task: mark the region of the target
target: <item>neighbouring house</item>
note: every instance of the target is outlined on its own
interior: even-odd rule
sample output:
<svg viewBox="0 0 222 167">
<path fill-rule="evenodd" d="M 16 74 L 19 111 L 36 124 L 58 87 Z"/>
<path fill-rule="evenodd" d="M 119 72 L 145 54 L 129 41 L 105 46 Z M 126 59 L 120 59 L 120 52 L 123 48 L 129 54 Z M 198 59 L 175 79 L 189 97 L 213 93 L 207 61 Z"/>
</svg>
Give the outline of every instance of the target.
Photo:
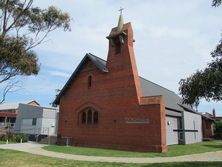
<svg viewBox="0 0 222 167">
<path fill-rule="evenodd" d="M 59 105 L 59 119 L 57 140 L 58 144 L 64 144 L 65 141 L 69 140 L 69 144 L 74 145 L 96 147 L 120 149 L 138 151 L 144 151 L 167 152 L 167 145 L 196 143 L 202 141 L 202 124 L 201 115 L 195 111 L 189 106 L 181 103 L 181 98 L 173 92 L 138 75 L 133 46 L 135 41 L 132 28 L 130 23 L 123 24 L 122 16 L 120 15 L 118 26 L 112 29 L 107 39 L 109 40 L 109 47 L 108 56 L 106 61 L 90 53 L 86 54 L 61 91 L 54 101 L 54 105 Z"/>
<path fill-rule="evenodd" d="M 214 108 L 212 112 L 213 114 L 213 118 L 217 121 L 222 121 L 222 116 L 218 116 L 217 117 L 216 112 Z"/>
<path fill-rule="evenodd" d="M 215 124 L 214 129 L 214 138 L 217 139 L 222 139 L 222 125 L 221 127 L 222 120 L 222 116 L 217 116 L 216 113 L 215 109 L 213 109 L 213 118 L 215 121 L 215 122 L 214 126 Z"/>
<path fill-rule="evenodd" d="M 222 121 L 222 116 L 217 116 L 216 115 L 215 120 Z"/>
<path fill-rule="evenodd" d="M 15 121 L 16 121 L 16 117 L 19 111 L 20 111 L 19 104 L 28 104 L 34 106 L 39 106 L 39 103 L 37 101 L 33 100 L 25 100 L 27 101 L 11 102 L 7 102 L 0 104 L 0 127 L 14 127 Z"/>
<path fill-rule="evenodd" d="M 203 135 L 203 139 L 206 139 L 213 138 L 214 132 L 213 124 L 215 120 L 215 119 L 214 115 L 211 114 L 207 112 L 203 112 L 205 113 L 202 113 L 202 127 Z"/>
<path fill-rule="evenodd" d="M 19 104 L 19 109 L 20 109 L 17 115 L 14 131 L 16 133 L 23 133 L 28 134 L 31 140 L 36 140 L 36 138 L 40 139 L 49 136 L 56 136 L 57 132 L 57 131 L 58 109 L 54 108 L 45 107 L 39 106 L 34 106 L 26 104 Z"/>
</svg>

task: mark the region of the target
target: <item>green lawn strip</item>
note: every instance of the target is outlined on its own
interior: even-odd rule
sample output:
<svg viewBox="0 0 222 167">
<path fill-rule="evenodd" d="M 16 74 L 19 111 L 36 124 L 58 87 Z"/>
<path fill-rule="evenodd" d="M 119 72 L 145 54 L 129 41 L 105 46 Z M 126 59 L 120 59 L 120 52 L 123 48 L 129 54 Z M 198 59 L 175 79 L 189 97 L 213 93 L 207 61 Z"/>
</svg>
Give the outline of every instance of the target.
<svg viewBox="0 0 222 167">
<path fill-rule="evenodd" d="M 208 142 L 203 142 L 195 144 L 187 145 L 181 145 L 169 146 L 168 148 L 168 152 L 166 153 L 146 153 L 136 152 L 124 151 L 107 149 L 103 149 L 91 148 L 64 146 L 51 145 L 43 147 L 43 149 L 50 151 L 59 152 L 63 153 L 80 155 L 97 156 L 121 157 L 169 157 L 185 155 L 200 153 L 209 152 L 219 151 L 222 150 L 222 141 L 212 141 Z"/>
<path fill-rule="evenodd" d="M 6 141 L 0 141 L 0 144 L 6 144 Z M 10 144 L 16 143 L 14 142 L 9 141 L 9 145 Z"/>
<path fill-rule="evenodd" d="M 130 164 L 112 163 L 108 163 L 90 162 L 80 161 L 66 160 L 54 158 L 51 158 L 43 156 L 34 155 L 26 153 L 16 151 L 8 150 L 1 150 L 0 148 L 0 166 L 3 167 L 55 167 L 62 167 L 60 166 L 67 167 L 220 167 L 222 166 L 222 162 L 191 162 L 187 163 L 187 162 L 178 163 L 150 164 Z"/>
<path fill-rule="evenodd" d="M 0 144 L 5 144 L 7 142 L 3 141 L 0 141 Z"/>
</svg>

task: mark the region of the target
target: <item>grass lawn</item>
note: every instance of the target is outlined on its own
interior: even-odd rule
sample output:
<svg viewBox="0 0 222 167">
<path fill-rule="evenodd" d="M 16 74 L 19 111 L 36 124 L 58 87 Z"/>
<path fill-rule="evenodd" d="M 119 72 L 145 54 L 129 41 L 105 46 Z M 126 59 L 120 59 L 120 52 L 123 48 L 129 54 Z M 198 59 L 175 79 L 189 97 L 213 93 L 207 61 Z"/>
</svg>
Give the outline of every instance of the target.
<svg viewBox="0 0 222 167">
<path fill-rule="evenodd" d="M 0 144 L 5 144 L 7 142 L 3 141 L 0 141 Z"/>
<path fill-rule="evenodd" d="M 63 146 L 51 145 L 43 147 L 43 149 L 50 151 L 60 152 L 70 154 L 82 155 L 95 156 L 100 156 L 119 157 L 170 157 L 184 155 L 200 153 L 208 152 L 212 152 L 222 150 L 222 141 L 212 141 L 208 142 L 203 142 L 195 144 L 187 145 L 181 145 L 169 146 L 168 148 L 168 152 L 166 153 L 145 153 L 135 152 L 125 151 L 106 149 L 89 148 L 79 147 L 74 147 L 68 146 L 70 147 Z"/>
<path fill-rule="evenodd" d="M 220 167 L 222 166 L 222 162 L 198 162 L 184 163 L 186 162 L 181 163 L 177 163 L 157 164 L 129 164 L 109 163 L 88 162 L 81 161 L 77 161 L 67 160 L 52 158 L 25 153 L 16 151 L 6 150 L 1 150 L 0 148 L 0 166 L 3 167 L 55 167 L 105 167 Z"/>
<path fill-rule="evenodd" d="M 0 144 L 6 144 L 6 141 L 0 141 Z M 9 142 L 9 144 L 16 143 L 14 142 Z"/>
</svg>

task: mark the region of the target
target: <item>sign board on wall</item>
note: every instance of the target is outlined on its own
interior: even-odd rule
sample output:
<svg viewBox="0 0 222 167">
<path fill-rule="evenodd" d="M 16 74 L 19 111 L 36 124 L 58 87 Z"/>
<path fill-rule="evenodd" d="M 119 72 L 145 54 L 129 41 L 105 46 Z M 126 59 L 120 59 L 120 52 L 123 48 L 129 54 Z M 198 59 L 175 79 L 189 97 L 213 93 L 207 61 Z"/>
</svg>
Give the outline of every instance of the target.
<svg viewBox="0 0 222 167">
<path fill-rule="evenodd" d="M 125 123 L 132 124 L 149 124 L 150 122 L 148 118 L 125 118 Z"/>
</svg>

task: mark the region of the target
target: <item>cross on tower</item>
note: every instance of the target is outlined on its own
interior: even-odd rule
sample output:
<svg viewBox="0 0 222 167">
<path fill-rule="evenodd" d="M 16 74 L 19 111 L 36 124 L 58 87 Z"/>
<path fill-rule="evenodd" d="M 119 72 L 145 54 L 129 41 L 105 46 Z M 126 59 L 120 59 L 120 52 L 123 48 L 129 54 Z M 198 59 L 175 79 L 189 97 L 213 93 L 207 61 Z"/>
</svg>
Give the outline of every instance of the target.
<svg viewBox="0 0 222 167">
<path fill-rule="evenodd" d="M 122 14 L 122 10 L 123 12 L 124 8 L 120 7 L 119 11 L 120 13 L 121 16 Z"/>
</svg>

